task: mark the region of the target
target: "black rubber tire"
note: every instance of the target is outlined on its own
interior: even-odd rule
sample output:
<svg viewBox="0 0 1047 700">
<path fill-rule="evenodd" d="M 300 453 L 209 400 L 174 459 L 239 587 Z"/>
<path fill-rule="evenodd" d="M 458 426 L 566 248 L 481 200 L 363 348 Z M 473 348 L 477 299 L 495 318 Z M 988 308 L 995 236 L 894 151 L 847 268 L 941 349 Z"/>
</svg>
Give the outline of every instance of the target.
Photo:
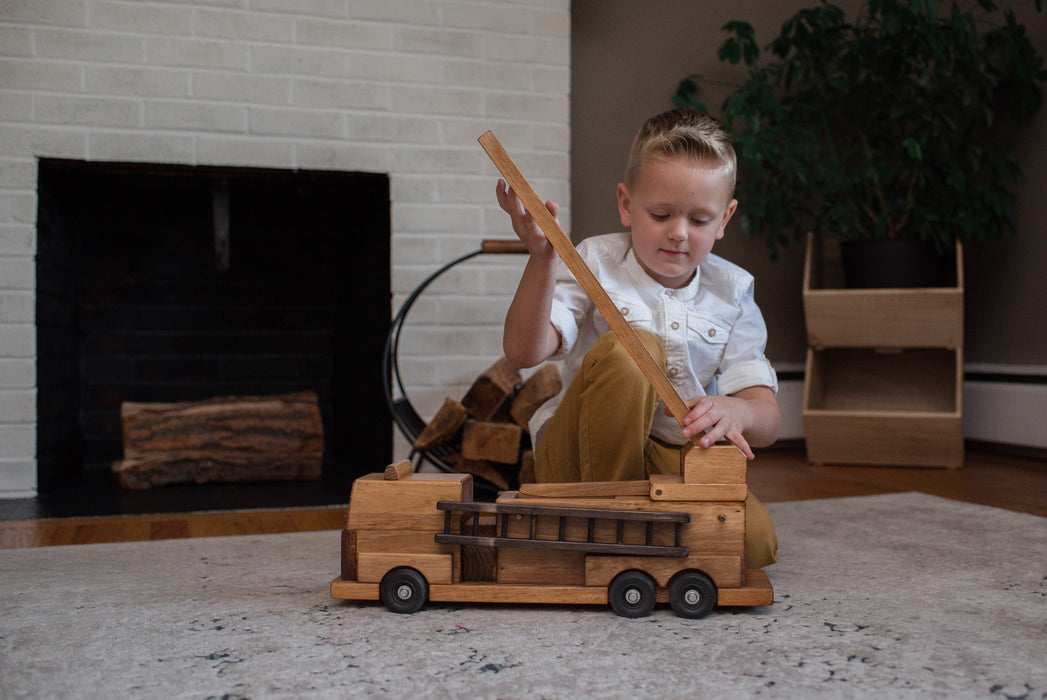
<svg viewBox="0 0 1047 700">
<path fill-rule="evenodd" d="M 656 601 L 656 586 L 651 577 L 641 571 L 624 571 L 616 577 L 609 586 L 608 593 L 609 604 L 617 615 L 628 618 L 636 618 L 648 616 L 653 609 Z"/>
<path fill-rule="evenodd" d="M 715 585 L 707 575 L 696 571 L 687 571 L 677 575 L 670 584 L 669 593 L 670 605 L 677 616 L 685 618 L 696 619 L 701 618 L 708 614 L 716 604 L 717 592 Z"/>
<path fill-rule="evenodd" d="M 403 614 L 411 614 L 421 610 L 428 598 L 429 585 L 427 581 L 423 575 L 415 569 L 407 567 L 401 567 L 392 570 L 385 575 L 381 582 L 379 591 L 381 600 L 390 611 Z"/>
</svg>

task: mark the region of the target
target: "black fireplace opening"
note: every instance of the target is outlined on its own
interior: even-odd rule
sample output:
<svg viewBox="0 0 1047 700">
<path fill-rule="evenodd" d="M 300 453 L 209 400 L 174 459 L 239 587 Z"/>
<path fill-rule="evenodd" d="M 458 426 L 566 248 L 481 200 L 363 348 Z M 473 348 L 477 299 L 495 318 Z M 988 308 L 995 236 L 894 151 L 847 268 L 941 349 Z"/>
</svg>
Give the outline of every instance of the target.
<svg viewBox="0 0 1047 700">
<path fill-rule="evenodd" d="M 388 175 L 366 173 L 94 162 L 40 159 L 38 184 L 37 319 L 37 436 L 39 500 L 84 513 L 264 507 L 345 503 L 352 479 L 391 462 L 392 427 L 384 402 L 381 361 L 390 320 L 390 203 Z M 302 391 L 317 393 L 324 426 L 323 477 L 318 481 L 170 486 L 135 492 L 118 488 L 110 466 L 122 456 L 120 407 L 123 402 L 177 402 L 236 395 L 275 395 Z"/>
</svg>

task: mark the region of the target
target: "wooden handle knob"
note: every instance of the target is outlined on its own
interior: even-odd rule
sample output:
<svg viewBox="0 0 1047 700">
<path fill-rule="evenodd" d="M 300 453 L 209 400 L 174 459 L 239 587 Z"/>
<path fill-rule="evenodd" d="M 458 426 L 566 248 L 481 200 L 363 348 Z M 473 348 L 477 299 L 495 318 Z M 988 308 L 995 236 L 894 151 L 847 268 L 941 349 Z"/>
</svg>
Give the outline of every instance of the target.
<svg viewBox="0 0 1047 700">
<path fill-rule="evenodd" d="M 481 249 L 484 254 L 527 254 L 528 250 L 521 240 L 497 240 L 487 239 L 482 241 Z"/>
</svg>

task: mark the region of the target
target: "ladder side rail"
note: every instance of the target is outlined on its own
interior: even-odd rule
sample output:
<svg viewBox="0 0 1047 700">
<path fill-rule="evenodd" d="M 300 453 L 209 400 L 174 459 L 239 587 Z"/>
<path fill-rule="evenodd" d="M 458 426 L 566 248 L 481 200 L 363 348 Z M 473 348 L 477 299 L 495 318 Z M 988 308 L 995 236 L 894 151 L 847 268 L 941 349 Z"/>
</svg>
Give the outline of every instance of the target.
<svg viewBox="0 0 1047 700">
<path fill-rule="evenodd" d="M 532 515 L 540 515 L 619 520 L 652 521 L 678 523 L 689 523 L 691 518 L 690 514 L 681 512 L 663 511 L 625 510 L 584 508 L 568 506 L 518 505 L 503 503 L 439 501 L 436 505 L 439 510 L 450 510 L 481 513 Z"/>
<path fill-rule="evenodd" d="M 657 545 L 636 545 L 612 543 L 548 540 L 540 539 L 491 537 L 437 533 L 434 537 L 435 542 L 443 544 L 474 545 L 500 547 L 576 551 L 597 554 L 609 554 L 631 556 L 686 557 L 689 551 L 687 547 L 681 547 Z"/>
</svg>

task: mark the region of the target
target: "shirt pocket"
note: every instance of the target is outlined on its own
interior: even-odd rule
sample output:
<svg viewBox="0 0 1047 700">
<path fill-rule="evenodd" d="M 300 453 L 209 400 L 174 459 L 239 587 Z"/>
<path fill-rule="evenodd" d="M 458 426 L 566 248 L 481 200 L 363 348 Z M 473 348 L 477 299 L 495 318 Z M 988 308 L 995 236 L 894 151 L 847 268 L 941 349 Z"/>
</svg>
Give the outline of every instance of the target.
<svg viewBox="0 0 1047 700">
<path fill-rule="evenodd" d="M 635 328 L 645 330 L 652 330 L 653 316 L 652 310 L 636 298 L 608 292 L 608 296 L 629 325 Z M 601 314 L 597 314 L 595 321 L 596 328 L 600 335 L 611 331 L 611 327 Z"/>
<path fill-rule="evenodd" d="M 699 313 L 688 314 L 687 322 L 690 339 L 689 350 L 692 354 L 692 365 L 701 386 L 707 387 L 718 369 L 724 356 L 730 334 L 730 326 L 721 320 L 707 314 Z"/>
</svg>

